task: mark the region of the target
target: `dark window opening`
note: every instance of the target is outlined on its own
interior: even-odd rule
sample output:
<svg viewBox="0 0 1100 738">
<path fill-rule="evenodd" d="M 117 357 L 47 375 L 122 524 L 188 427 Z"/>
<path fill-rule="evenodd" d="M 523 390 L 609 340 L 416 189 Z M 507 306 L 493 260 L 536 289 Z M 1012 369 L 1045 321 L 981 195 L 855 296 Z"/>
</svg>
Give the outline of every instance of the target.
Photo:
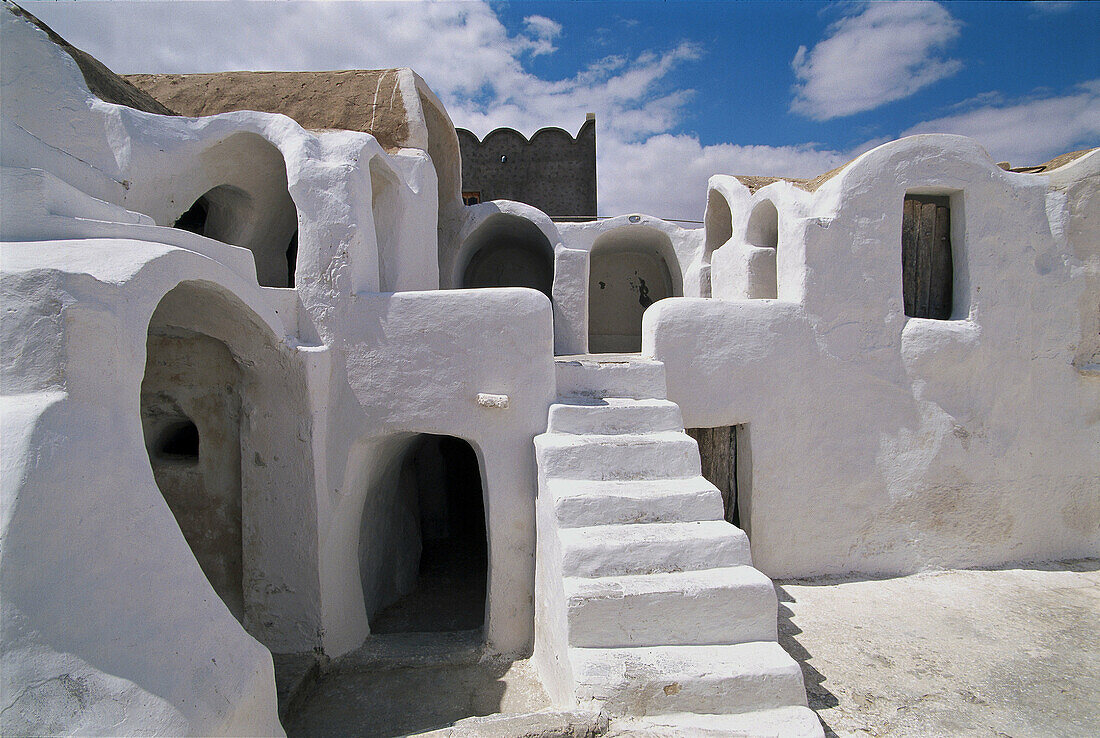
<svg viewBox="0 0 1100 738">
<path fill-rule="evenodd" d="M 424 435 L 406 454 L 403 471 L 414 482 L 419 514 L 419 525 L 422 548 L 415 588 L 371 619 L 371 632 L 378 633 L 467 631 L 482 628 L 485 618 L 488 562 L 483 487 L 478 457 L 469 443 L 455 437 Z"/>
<path fill-rule="evenodd" d="M 722 495 L 725 521 L 748 530 L 748 509 L 751 487 L 751 459 L 747 425 L 686 429 L 687 434 L 697 441 L 701 459 L 702 475 L 719 489 Z"/>
<path fill-rule="evenodd" d="M 201 235 L 205 235 L 206 224 L 209 210 L 209 206 L 206 197 L 202 196 L 191 207 L 176 220 L 173 227 Z"/>
<path fill-rule="evenodd" d="M 905 195 L 903 207 L 902 246 L 904 311 L 906 316 L 944 320 L 950 319 L 953 311 L 953 292 L 954 280 L 952 246 L 950 240 L 950 202 L 947 196 Z"/>
<path fill-rule="evenodd" d="M 183 420 L 168 427 L 162 433 L 156 448 L 158 456 L 183 460 L 191 459 L 197 461 L 199 457 L 200 441 L 198 430 L 194 423 L 189 420 Z"/>
<path fill-rule="evenodd" d="M 467 206 L 478 205 L 481 201 L 481 195 L 480 191 L 463 191 L 462 196 L 463 204 Z"/>
</svg>

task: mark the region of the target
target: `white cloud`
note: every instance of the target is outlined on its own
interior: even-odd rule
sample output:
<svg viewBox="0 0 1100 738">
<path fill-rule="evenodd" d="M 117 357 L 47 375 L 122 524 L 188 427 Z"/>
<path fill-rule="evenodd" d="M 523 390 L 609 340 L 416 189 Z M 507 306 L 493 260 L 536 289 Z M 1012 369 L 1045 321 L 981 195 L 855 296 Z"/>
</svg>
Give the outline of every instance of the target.
<svg viewBox="0 0 1100 738">
<path fill-rule="evenodd" d="M 996 161 L 1008 160 L 1015 165 L 1040 164 L 1062 153 L 1100 143 L 1100 78 L 1082 85 L 1067 94 L 1035 98 L 1003 104 L 982 105 L 963 112 L 920 123 L 906 130 L 902 135 L 925 133 L 951 133 L 969 136 L 980 142 Z M 985 102 L 983 96 L 978 96 L 977 103 Z"/>
<path fill-rule="evenodd" d="M 886 103 L 906 97 L 924 87 L 959 71 L 962 62 L 942 57 L 942 50 L 960 34 L 960 24 L 946 9 L 934 2 L 897 2 L 863 4 L 857 14 L 847 16 L 829 26 L 827 37 L 810 49 L 800 47 L 791 63 L 798 80 L 790 110 L 817 120 L 827 120 L 874 109 Z"/>
<path fill-rule="evenodd" d="M 532 56 L 555 52 L 556 48 L 551 41 L 562 33 L 562 28 L 561 24 L 545 16 L 534 15 L 524 18 L 525 27 L 533 37 L 530 52 Z"/>
<path fill-rule="evenodd" d="M 817 148 L 813 146 L 743 146 L 732 144 L 702 145 L 695 136 L 659 134 L 637 142 L 614 140 L 607 142 L 601 140 L 598 149 L 599 195 L 601 212 L 607 214 L 641 212 L 669 219 L 702 220 L 705 205 L 707 180 L 715 173 L 800 177 L 812 178 L 849 160 L 853 154 Z"/>
<path fill-rule="evenodd" d="M 695 92 L 668 84 L 671 71 L 702 56 L 702 49 L 689 43 L 633 56 L 620 53 L 598 59 L 566 79 L 545 80 L 526 71 L 522 60 L 538 53 L 550 53 L 563 28 L 554 20 L 540 16 L 525 17 L 522 32 L 510 33 L 486 3 L 220 3 L 31 4 L 29 9 L 69 40 L 119 72 L 189 72 L 237 69 L 313 70 L 409 66 L 417 70 L 444 101 L 456 124 L 483 136 L 496 127 L 514 127 L 529 136 L 541 127 L 558 126 L 575 133 L 589 111 L 597 114 L 599 204 L 601 214 L 643 212 L 662 217 L 701 220 L 707 179 L 716 173 L 811 177 L 837 166 L 881 140 L 844 152 L 812 145 L 776 146 L 703 145 L 695 135 L 675 135 Z M 973 135 L 1000 158 L 1036 163 L 1065 150 L 1075 141 L 1097 137 L 1099 81 L 1065 96 L 1006 104 L 994 95 L 976 98 L 967 109 L 911 128 L 907 134 L 935 130 Z M 872 6 L 836 25 L 832 38 L 845 38 L 853 26 L 898 29 L 898 17 L 910 17 L 910 32 L 938 24 L 954 28 L 954 21 L 937 5 L 898 6 Z M 813 68 L 823 43 L 801 55 L 801 64 Z"/>
</svg>

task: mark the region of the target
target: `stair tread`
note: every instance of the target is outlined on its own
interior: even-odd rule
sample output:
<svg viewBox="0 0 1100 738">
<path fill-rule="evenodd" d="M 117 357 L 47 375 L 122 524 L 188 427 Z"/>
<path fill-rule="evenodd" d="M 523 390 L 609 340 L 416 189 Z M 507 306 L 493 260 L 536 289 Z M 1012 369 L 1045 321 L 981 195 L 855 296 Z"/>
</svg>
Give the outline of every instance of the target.
<svg viewBox="0 0 1100 738">
<path fill-rule="evenodd" d="M 776 641 L 754 641 L 738 644 L 633 646 L 609 648 L 570 646 L 570 657 L 579 676 L 590 672 L 595 664 L 629 664 L 640 672 L 659 667 L 662 674 L 687 673 L 720 676 L 763 668 L 776 669 L 799 669 L 797 662 Z"/>
<path fill-rule="evenodd" d="M 610 409 L 624 407 L 645 407 L 668 408 L 678 407 L 676 403 L 670 400 L 657 398 L 604 397 L 600 398 L 588 396 L 568 396 L 559 398 L 550 406 L 602 409 Z"/>
<path fill-rule="evenodd" d="M 563 573 L 567 576 L 594 577 L 700 570 L 751 564 L 748 541 L 743 531 L 723 520 L 707 520 L 687 522 L 618 524 L 559 529 L 559 539 L 561 544 Z"/>
<path fill-rule="evenodd" d="M 744 532 L 724 520 L 705 520 L 703 521 L 613 524 L 561 529 L 559 534 L 563 547 L 574 547 L 583 548 L 609 544 L 640 544 L 650 542 L 697 542 L 710 544 L 717 539 L 738 540 Z"/>
<path fill-rule="evenodd" d="M 721 494 L 715 486 L 701 476 L 676 479 L 611 480 L 605 481 L 554 479 L 545 480 L 546 488 L 553 499 L 560 530 L 577 527 L 624 524 L 689 522 L 722 519 L 724 513 Z"/>
<path fill-rule="evenodd" d="M 566 599 L 591 599 L 605 597 L 620 599 L 624 597 L 660 593 L 680 593 L 689 597 L 713 588 L 724 587 L 771 585 L 771 581 L 763 573 L 748 565 L 731 566 L 688 571 L 617 575 L 601 577 L 563 577 Z"/>
<path fill-rule="evenodd" d="M 727 714 L 691 713 L 674 713 L 615 721 L 615 728 L 627 735 L 643 738 L 744 738 L 824 738 L 824 730 L 815 712 L 808 707 L 799 705 L 787 706 Z"/>
<path fill-rule="evenodd" d="M 654 432 L 648 432 L 606 434 L 586 433 L 578 434 L 553 431 L 541 434 L 535 438 L 541 441 L 543 445 L 560 447 L 576 445 L 606 445 L 617 446 L 640 445 L 653 445 L 665 443 L 687 443 L 696 444 L 695 440 L 689 436 L 682 430 L 663 430 Z"/>
<path fill-rule="evenodd" d="M 546 480 L 556 499 L 563 499 L 569 497 L 621 496 L 642 497 L 661 496 L 667 494 L 681 494 L 713 491 L 719 494 L 717 487 L 700 475 L 677 479 L 600 480 L 554 478 Z"/>
</svg>

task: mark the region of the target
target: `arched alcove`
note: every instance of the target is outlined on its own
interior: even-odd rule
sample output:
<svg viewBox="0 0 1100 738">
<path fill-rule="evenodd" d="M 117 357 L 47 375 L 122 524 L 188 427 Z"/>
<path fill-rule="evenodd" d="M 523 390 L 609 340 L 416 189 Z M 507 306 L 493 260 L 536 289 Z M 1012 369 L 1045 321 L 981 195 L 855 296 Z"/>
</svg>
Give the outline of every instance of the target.
<svg viewBox="0 0 1100 738">
<path fill-rule="evenodd" d="M 554 253 L 550 241 L 538 226 L 529 220 L 512 214 L 498 213 L 487 218 L 463 243 L 461 251 L 469 255 L 464 268 L 461 286 L 465 288 L 498 287 L 526 287 L 538 290 L 551 298 L 554 275 Z"/>
<path fill-rule="evenodd" d="M 733 230 L 731 209 L 726 199 L 719 191 L 711 189 L 708 193 L 704 222 L 705 236 L 704 263 L 710 263 L 712 253 L 726 243 L 732 236 Z"/>
<path fill-rule="evenodd" d="M 379 283 L 379 291 L 387 292 L 396 290 L 399 276 L 399 267 L 397 259 L 398 225 L 401 219 L 403 205 L 399 193 L 400 183 L 392 172 L 376 158 L 370 161 L 369 168 L 372 196 L 372 211 L 378 259 Z"/>
<path fill-rule="evenodd" d="M 644 226 L 624 226 L 601 235 L 594 244 L 590 255 L 588 336 L 590 353 L 636 352 L 641 350 L 641 322 L 644 311 L 653 303 L 664 298 L 682 295 L 682 286 L 679 271 L 671 241 L 667 235 L 658 230 Z"/>
<path fill-rule="evenodd" d="M 293 286 L 297 245 L 297 212 L 289 191 L 285 161 L 279 149 L 258 134 L 240 131 L 213 145 L 199 155 L 194 169 L 180 174 L 179 180 L 190 184 L 191 195 L 177 194 L 173 197 L 177 215 L 168 220 L 172 225 L 227 243 L 249 249 L 254 255 L 259 283 L 265 286 L 282 287 Z"/>
<path fill-rule="evenodd" d="M 483 479 L 477 454 L 469 442 L 450 436 L 419 434 L 392 445 L 380 459 L 382 470 L 364 508 L 360 534 L 360 572 L 371 633 L 464 631 L 483 628 L 486 618 L 488 555 Z"/>
<path fill-rule="evenodd" d="M 151 331 L 148 338 L 146 370 L 141 391 L 141 417 L 150 461 L 156 481 L 205 575 L 235 617 L 244 623 L 240 409 L 240 371 L 226 344 L 200 332 L 166 333 Z"/>
<path fill-rule="evenodd" d="M 263 320 L 227 289 L 207 282 L 187 281 L 166 293 L 151 315 L 148 328 L 145 371 L 139 395 L 140 420 L 153 476 L 199 565 L 219 597 L 251 634 L 273 650 L 308 650 L 314 644 L 300 641 L 318 597 L 314 533 L 285 522 L 315 516 L 307 394 L 300 366 Z"/>
<path fill-rule="evenodd" d="M 778 293 L 777 251 L 779 229 L 777 208 L 770 200 L 763 200 L 753 209 L 747 225 L 746 240 L 749 247 L 748 262 L 747 297 L 755 299 L 777 299 Z"/>
</svg>

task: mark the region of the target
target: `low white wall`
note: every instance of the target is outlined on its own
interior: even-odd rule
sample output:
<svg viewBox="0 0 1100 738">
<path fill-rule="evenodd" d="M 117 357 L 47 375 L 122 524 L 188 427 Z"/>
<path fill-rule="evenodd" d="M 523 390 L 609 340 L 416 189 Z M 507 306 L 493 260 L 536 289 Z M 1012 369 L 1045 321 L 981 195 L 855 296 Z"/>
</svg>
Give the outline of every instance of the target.
<svg viewBox="0 0 1100 738">
<path fill-rule="evenodd" d="M 811 196 L 782 183 L 762 189 L 754 197 L 778 199 L 782 250 L 784 226 L 802 239 L 789 239 L 789 250 L 803 262 L 787 269 L 795 276 L 791 300 L 665 300 L 646 311 L 644 353 L 666 363 L 670 398 L 681 405 L 687 427 L 750 424 L 752 444 L 751 511 L 747 521 L 757 566 L 773 577 L 846 572 L 904 572 L 939 566 L 960 566 L 1090 555 L 1100 552 L 1100 456 L 1094 452 L 1100 445 L 1100 380 L 1074 366 L 1075 352 L 1097 296 L 1084 297 L 1088 276 L 1071 240 L 1083 231 L 1065 198 L 1048 196 L 1048 178 L 1003 172 L 971 140 L 950 136 L 921 136 L 888 144 L 866 154 Z M 943 321 L 906 318 L 901 307 L 901 208 L 904 194 L 914 191 L 951 194 L 958 319 Z M 1077 171 L 1096 187 L 1095 164 L 1080 163 Z"/>
<path fill-rule="evenodd" d="M 329 439 L 343 435 L 355 445 L 341 472 L 333 458 L 330 497 L 322 502 L 321 531 L 322 601 L 324 612 L 324 648 L 332 656 L 358 646 L 369 633 L 359 570 L 360 529 L 370 474 L 393 458 L 402 437 L 414 432 L 450 435 L 467 440 L 477 453 L 482 467 L 489 546 L 489 571 L 486 637 L 491 652 L 522 653 L 530 648 L 533 636 L 535 467 L 533 437 L 545 429 L 548 408 L 554 397 L 552 311 L 548 298 L 532 289 L 508 288 L 381 294 L 361 297 L 342 318 L 341 341 L 336 350 L 346 374 L 346 399 L 330 423 Z M 485 407 L 476 401 L 479 393 L 508 395 L 508 408 Z"/>
</svg>

